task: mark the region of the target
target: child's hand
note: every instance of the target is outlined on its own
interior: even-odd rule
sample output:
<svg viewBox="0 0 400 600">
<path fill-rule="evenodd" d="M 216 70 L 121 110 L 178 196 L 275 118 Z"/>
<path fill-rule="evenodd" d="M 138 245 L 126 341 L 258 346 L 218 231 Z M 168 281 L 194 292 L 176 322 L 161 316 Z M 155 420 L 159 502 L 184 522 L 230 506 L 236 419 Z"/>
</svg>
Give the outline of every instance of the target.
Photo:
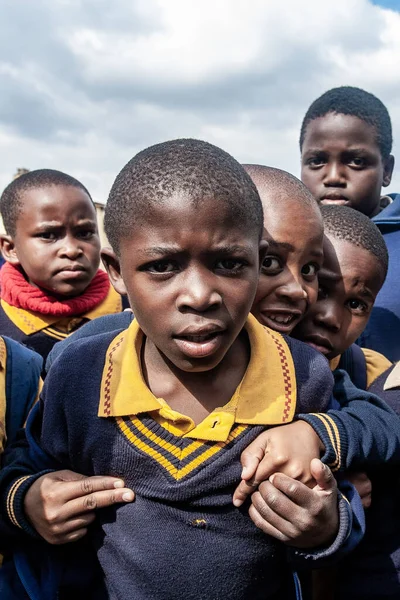
<svg viewBox="0 0 400 600">
<path fill-rule="evenodd" d="M 130 502 L 134 500 L 134 491 L 124 487 L 124 482 L 116 477 L 98 476 L 86 477 L 68 470 L 63 470 L 44 475 L 36 480 L 29 489 L 24 500 L 24 509 L 26 515 L 37 532 L 48 542 L 52 544 L 61 544 L 75 541 L 83 537 L 87 532 L 87 527 L 95 520 L 95 509 L 106 507 L 117 503 Z"/>
<path fill-rule="evenodd" d="M 307 485 L 315 485 L 310 470 L 310 463 L 313 458 L 319 458 L 324 450 L 322 442 L 311 426 L 304 421 L 298 421 L 290 424 L 270 429 L 259 435 L 243 452 L 241 456 L 242 469 L 242 481 L 236 489 L 233 496 L 234 505 L 240 507 L 245 500 L 259 485 L 263 481 L 267 480 L 273 473 L 280 472 Z"/>
<path fill-rule="evenodd" d="M 271 476 L 270 480 L 262 483 L 257 492 L 253 493 L 249 514 L 255 525 L 267 534 L 286 544 L 300 548 L 311 548 L 329 545 L 336 536 L 339 525 L 339 518 L 337 502 L 337 484 L 329 468 L 319 460 L 313 459 L 310 466 L 311 473 L 317 484 L 311 489 L 302 483 L 280 473 Z"/>
<path fill-rule="evenodd" d="M 354 485 L 361 499 L 364 508 L 368 508 L 371 506 L 371 502 L 372 484 L 366 473 L 362 472 L 355 472 L 351 473 L 347 472 L 345 477 L 349 481 Z"/>
</svg>

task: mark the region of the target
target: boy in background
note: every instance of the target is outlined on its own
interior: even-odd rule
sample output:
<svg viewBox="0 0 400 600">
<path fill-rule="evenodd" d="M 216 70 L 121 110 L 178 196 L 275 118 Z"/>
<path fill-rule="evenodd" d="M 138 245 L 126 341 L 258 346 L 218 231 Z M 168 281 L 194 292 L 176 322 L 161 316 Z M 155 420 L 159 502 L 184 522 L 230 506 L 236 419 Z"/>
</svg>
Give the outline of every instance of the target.
<svg viewBox="0 0 400 600">
<path fill-rule="evenodd" d="M 386 108 L 380 100 L 366 91 L 352 87 L 342 87 L 329 90 L 312 103 L 303 120 L 300 136 L 301 162 L 301 179 L 321 203 L 348 206 L 360 211 L 373 220 L 383 234 L 390 256 L 387 279 L 378 296 L 368 324 L 360 340 L 360 345 L 376 350 L 392 361 L 400 360 L 400 300 L 397 291 L 400 274 L 399 248 L 400 244 L 400 195 L 381 196 L 381 188 L 390 185 L 395 160 L 391 154 L 392 142 L 392 131 L 390 117 Z"/>
<path fill-rule="evenodd" d="M 0 332 L 22 343 L 36 351 L 45 359 L 55 343 L 65 338 L 85 322 L 98 316 L 118 312 L 122 309 L 121 299 L 111 287 L 107 275 L 99 269 L 100 247 L 95 208 L 89 193 L 81 183 L 69 175 L 58 171 L 45 169 L 26 173 L 9 184 L 0 198 L 0 210 L 7 234 L 0 236 L 1 250 L 6 262 L 1 272 Z"/>
</svg>

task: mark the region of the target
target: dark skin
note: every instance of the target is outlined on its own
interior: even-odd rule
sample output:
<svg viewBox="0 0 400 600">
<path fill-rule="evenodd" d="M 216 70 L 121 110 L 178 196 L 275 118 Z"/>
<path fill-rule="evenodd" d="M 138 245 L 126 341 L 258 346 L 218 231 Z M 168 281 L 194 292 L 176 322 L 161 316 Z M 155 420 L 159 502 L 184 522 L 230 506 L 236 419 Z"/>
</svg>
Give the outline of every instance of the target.
<svg viewBox="0 0 400 600">
<path fill-rule="evenodd" d="M 346 241 L 337 239 L 327 231 L 324 241 L 324 262 L 319 274 L 319 296 L 317 302 L 311 305 L 305 317 L 293 331 L 292 336 L 305 342 L 332 359 L 344 352 L 359 337 L 366 325 L 376 297 L 382 285 L 384 277 L 380 263 L 370 252 Z M 235 493 L 234 497 L 240 505 L 253 489 L 278 469 L 309 485 L 313 485 L 309 466 L 311 458 L 320 456 L 324 449 L 319 437 L 307 423 L 297 422 L 262 434 L 243 452 L 241 460 L 244 467 L 242 475 L 243 479 Z M 347 476 L 356 486 L 366 507 L 370 504 L 371 487 L 369 479 L 363 473 Z"/>
<path fill-rule="evenodd" d="M 133 312 L 146 336 L 144 356 L 144 372 L 149 387 L 156 396 L 161 397 L 175 410 L 182 412 L 197 424 L 216 408 L 227 403 L 244 375 L 249 359 L 247 336 L 242 330 L 257 288 L 260 250 L 258 234 L 247 225 L 232 227 L 230 211 L 221 203 L 218 207 L 214 200 L 204 200 L 193 220 L 193 207 L 185 198 L 178 195 L 170 200 L 167 206 L 150 206 L 145 222 L 129 237 L 121 240 L 119 260 L 111 251 L 103 250 L 103 258 L 114 286 L 118 292 L 128 294 Z"/>
<path fill-rule="evenodd" d="M 381 188 L 390 185 L 394 164 L 394 156 L 383 158 L 376 140 L 375 128 L 355 116 L 330 113 L 313 120 L 307 125 L 301 156 L 301 179 L 319 201 L 323 204 L 338 204 L 350 206 L 371 218 L 380 212 Z"/>
<path fill-rule="evenodd" d="M 232 226 L 231 217 L 222 204 L 216 210 L 216 202 L 209 200 L 203 202 L 194 219 L 192 208 L 183 197 L 173 197 L 167 210 L 150 207 L 146 219 L 129 239 L 121 240 L 120 258 L 106 248 L 102 254 L 115 288 L 121 293 L 128 293 L 133 310 L 146 336 L 146 341 L 142 365 L 144 375 L 153 394 L 166 400 L 171 407 L 191 418 L 194 426 L 217 407 L 227 403 L 244 375 L 249 359 L 247 337 L 242 330 L 257 287 L 260 253 L 262 258 L 264 250 L 258 241 L 258 235 L 244 226 Z M 284 475 L 277 477 L 273 491 L 266 484 L 255 494 L 250 516 L 258 527 L 284 542 L 306 547 L 322 544 L 336 534 L 338 518 L 336 508 L 336 485 L 328 470 L 319 461 L 312 467 L 317 484 L 312 490 Z M 34 526 L 49 540 L 70 541 L 84 535 L 89 521 L 75 511 L 94 507 L 93 498 L 83 499 L 73 496 L 79 488 L 82 496 L 82 482 L 52 481 L 45 475 L 32 485 L 25 499 L 25 509 Z M 118 487 L 117 491 L 94 492 L 99 507 L 117 502 L 121 494 L 124 501 L 132 501 L 132 495 Z M 46 486 L 52 492 L 53 505 L 43 514 L 43 490 Z M 107 484 L 107 491 L 116 485 L 110 477 L 106 481 L 86 482 L 85 486 Z"/>
<path fill-rule="evenodd" d="M 98 269 L 100 258 L 100 245 L 95 208 L 88 195 L 82 189 L 72 186 L 53 185 L 22 192 L 20 200 L 22 206 L 16 222 L 16 232 L 14 236 L 6 235 L 0 236 L 2 254 L 7 262 L 21 268 L 28 282 L 61 300 L 82 294 L 91 282 Z"/>
<path fill-rule="evenodd" d="M 383 283 L 384 276 L 380 263 L 370 252 L 347 241 L 337 239 L 327 231 L 325 235 L 324 248 L 324 263 L 319 275 L 319 293 L 317 302 L 312 306 L 303 320 L 295 329 L 292 335 L 308 344 L 321 352 L 330 360 L 340 355 L 357 340 L 365 328 L 377 295 Z"/>
</svg>

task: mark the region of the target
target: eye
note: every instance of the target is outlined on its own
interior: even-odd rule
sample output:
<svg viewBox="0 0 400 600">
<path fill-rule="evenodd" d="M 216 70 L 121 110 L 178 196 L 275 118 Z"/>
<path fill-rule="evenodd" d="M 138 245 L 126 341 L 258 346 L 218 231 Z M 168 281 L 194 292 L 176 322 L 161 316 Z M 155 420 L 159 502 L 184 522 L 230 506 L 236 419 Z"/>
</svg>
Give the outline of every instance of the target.
<svg viewBox="0 0 400 600">
<path fill-rule="evenodd" d="M 81 230 L 77 232 L 77 237 L 81 239 L 87 240 L 92 238 L 95 234 L 95 230 L 91 230 L 87 229 L 89 230 Z"/>
<path fill-rule="evenodd" d="M 44 231 L 37 233 L 37 235 L 35 237 L 41 238 L 45 240 L 53 241 L 57 239 L 59 237 L 58 236 L 57 232 L 53 231 Z"/>
<path fill-rule="evenodd" d="M 321 156 L 314 156 L 307 159 L 306 164 L 311 168 L 318 168 L 322 166 L 327 162 L 325 157 Z"/>
<path fill-rule="evenodd" d="M 170 261 L 166 260 L 153 261 L 155 262 L 150 263 L 143 268 L 143 270 L 156 274 L 163 274 L 175 272 L 177 269 L 177 265 Z"/>
<path fill-rule="evenodd" d="M 366 167 L 367 166 L 367 162 L 364 158 L 360 157 L 353 157 L 349 159 L 349 166 L 357 169 L 361 169 Z"/>
<path fill-rule="evenodd" d="M 367 312 L 368 312 L 368 307 L 366 303 L 362 301 L 355 298 L 348 300 L 348 305 L 351 311 L 358 314 L 363 314 Z"/>
<path fill-rule="evenodd" d="M 273 275 L 276 274 L 282 270 L 282 264 L 280 260 L 276 257 L 274 256 L 266 256 L 263 261 L 262 264 L 262 272 L 269 275 Z"/>
<path fill-rule="evenodd" d="M 241 270 L 245 265 L 245 261 L 234 258 L 225 258 L 217 261 L 215 265 L 215 269 L 224 271 L 233 272 L 237 272 Z"/>
<path fill-rule="evenodd" d="M 305 265 L 304 265 L 301 271 L 302 275 L 305 277 L 309 278 L 313 278 L 316 276 L 319 269 L 318 265 L 317 265 L 313 263 L 309 263 Z"/>
</svg>

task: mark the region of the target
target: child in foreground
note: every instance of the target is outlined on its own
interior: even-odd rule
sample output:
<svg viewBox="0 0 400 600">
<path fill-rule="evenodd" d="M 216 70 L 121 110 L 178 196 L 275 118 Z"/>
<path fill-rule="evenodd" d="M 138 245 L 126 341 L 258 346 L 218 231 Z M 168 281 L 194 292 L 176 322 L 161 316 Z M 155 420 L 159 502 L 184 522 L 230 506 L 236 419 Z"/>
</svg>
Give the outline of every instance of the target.
<svg viewBox="0 0 400 600">
<path fill-rule="evenodd" d="M 95 207 L 89 193 L 81 183 L 67 174 L 53 170 L 37 170 L 25 174 L 13 181 L 4 191 L 0 199 L 0 210 L 7 234 L 0 236 L 2 254 L 7 262 L 1 269 L 0 332 L 18 341 L 38 352 L 45 359 L 55 343 L 65 338 L 85 322 L 98 316 L 117 312 L 122 309 L 120 298 L 111 287 L 106 274 L 99 269 L 100 248 Z"/>
<path fill-rule="evenodd" d="M 47 377 L 42 401 L 32 415 L 29 432 L 32 460 L 44 468 L 70 468 L 88 475 L 107 472 L 120 477 L 136 491 L 136 503 L 104 510 L 89 535 L 97 550 L 109 597 L 164 598 L 217 598 L 222 593 L 229 598 L 294 598 L 286 547 L 256 528 L 245 511 L 232 506 L 232 493 L 240 472 L 239 456 L 244 447 L 266 427 L 291 421 L 296 411 L 326 410 L 332 389 L 331 373 L 323 358 L 306 346 L 263 328 L 254 318 L 247 318 L 257 288 L 263 215 L 259 197 L 251 180 L 231 156 L 208 144 L 191 140 L 178 140 L 147 149 L 135 157 L 120 173 L 111 191 L 106 211 L 106 233 L 116 253 L 105 250 L 103 255 L 116 290 L 128 293 L 136 319 L 126 331 L 99 335 L 71 344 L 54 364 Z M 319 551 L 292 551 L 298 560 L 324 557 L 340 547 L 349 532 L 348 504 L 339 498 L 339 515 L 334 481 L 318 461 L 311 469 L 321 485 L 312 490 L 297 482 L 299 512 L 317 497 L 324 534 L 312 539 Z M 22 507 L 29 514 L 31 483 L 39 474 L 11 482 L 3 477 L 3 486 L 15 525 L 29 529 Z M 292 518 L 297 504 L 294 496 L 289 503 L 264 500 L 278 517 Z M 290 480 L 280 487 L 290 497 Z M 308 548 L 310 540 L 302 539 L 302 546 Z"/>
<path fill-rule="evenodd" d="M 391 155 L 392 141 L 392 128 L 389 114 L 383 103 L 369 92 L 353 87 L 339 87 L 328 91 L 312 103 L 303 120 L 300 137 L 301 159 L 302 166 L 301 175 L 303 181 L 321 203 L 348 206 L 361 212 L 373 220 L 383 235 L 388 248 L 390 259 L 387 279 L 378 296 L 369 321 L 360 340 L 360 345 L 376 350 L 392 361 L 400 360 L 400 303 L 397 289 L 400 278 L 400 263 L 398 259 L 400 243 L 400 195 L 381 196 L 381 188 L 390 185 L 395 158 Z"/>
</svg>

